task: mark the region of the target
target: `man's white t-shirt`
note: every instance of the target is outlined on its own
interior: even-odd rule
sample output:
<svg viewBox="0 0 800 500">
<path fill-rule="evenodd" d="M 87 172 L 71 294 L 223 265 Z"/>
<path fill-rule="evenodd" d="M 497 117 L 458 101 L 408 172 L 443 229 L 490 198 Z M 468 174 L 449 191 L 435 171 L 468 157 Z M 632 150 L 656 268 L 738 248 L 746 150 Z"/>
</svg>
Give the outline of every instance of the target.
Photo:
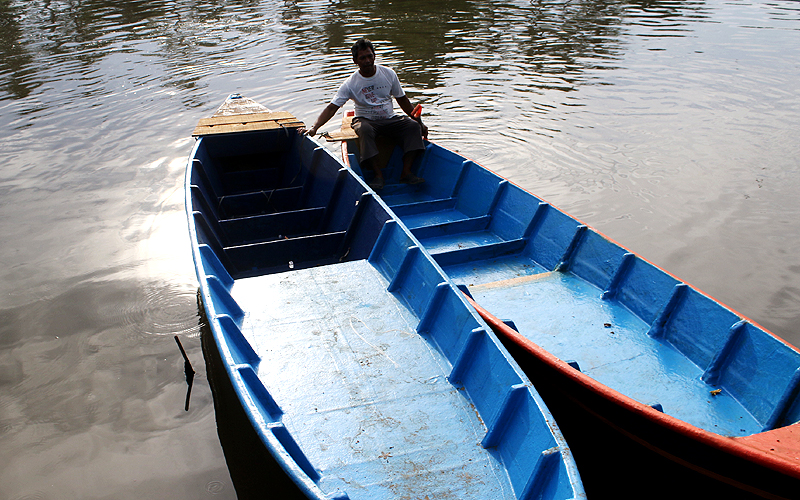
<svg viewBox="0 0 800 500">
<path fill-rule="evenodd" d="M 376 64 L 376 73 L 371 77 L 365 78 L 356 70 L 340 87 L 331 103 L 341 108 L 350 98 L 355 102 L 355 116 L 375 120 L 391 118 L 395 115 L 392 97 L 397 98 L 405 96 L 396 73 L 390 68 Z"/>
</svg>

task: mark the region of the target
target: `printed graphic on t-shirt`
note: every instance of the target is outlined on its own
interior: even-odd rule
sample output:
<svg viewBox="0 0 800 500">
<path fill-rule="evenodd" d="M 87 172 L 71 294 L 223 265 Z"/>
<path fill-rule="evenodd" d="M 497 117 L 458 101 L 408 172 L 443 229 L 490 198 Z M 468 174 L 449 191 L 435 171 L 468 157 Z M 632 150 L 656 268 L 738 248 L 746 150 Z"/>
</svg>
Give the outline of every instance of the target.
<svg viewBox="0 0 800 500">
<path fill-rule="evenodd" d="M 362 87 L 360 91 L 364 101 L 375 107 L 371 110 L 371 114 L 381 118 L 388 118 L 390 114 L 393 114 L 393 105 L 388 90 L 383 90 L 391 88 L 387 85 L 381 85 L 377 87 L 373 85 Z M 380 97 L 382 93 L 385 97 Z"/>
<path fill-rule="evenodd" d="M 361 92 L 365 99 L 369 102 L 375 103 L 376 97 L 375 99 L 375 95 L 373 91 L 375 87 L 372 85 L 373 86 L 362 87 Z"/>
<path fill-rule="evenodd" d="M 392 97 L 401 97 L 405 95 L 395 73 L 389 68 L 377 66 L 375 75 L 369 78 L 365 78 L 356 72 L 342 84 L 336 96 L 331 102 L 337 106 L 341 106 L 350 99 L 354 100 L 356 116 L 372 119 L 383 119 L 390 118 L 395 115 Z"/>
</svg>

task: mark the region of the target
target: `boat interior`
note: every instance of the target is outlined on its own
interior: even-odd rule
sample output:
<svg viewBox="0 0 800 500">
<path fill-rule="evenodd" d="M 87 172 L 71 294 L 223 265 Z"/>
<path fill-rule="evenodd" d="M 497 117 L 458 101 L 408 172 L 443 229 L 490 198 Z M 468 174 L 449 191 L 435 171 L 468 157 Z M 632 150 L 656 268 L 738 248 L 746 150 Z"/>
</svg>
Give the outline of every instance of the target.
<svg viewBox="0 0 800 500">
<path fill-rule="evenodd" d="M 611 389 L 700 428 L 726 436 L 745 436 L 796 423 L 800 418 L 800 353 L 783 341 L 556 208 L 479 165 L 430 142 L 415 164 L 415 172 L 427 182 L 411 186 L 398 182 L 402 155 L 397 148 L 385 168 L 386 187 L 378 193 L 452 280 L 484 308 L 520 332 L 523 336 Z M 348 163 L 361 174 L 357 150 L 349 144 Z"/>
<path fill-rule="evenodd" d="M 287 461 L 282 465 L 305 479 L 301 486 L 312 497 L 336 499 L 385 498 L 499 498 L 572 498 L 579 494 L 573 462 L 541 399 L 492 333 L 439 268 L 377 197 L 327 150 L 292 130 L 271 130 L 250 133 L 201 137 L 189 160 L 187 200 L 196 235 L 194 255 L 209 323 L 234 386 L 263 441 Z"/>
<path fill-rule="evenodd" d="M 345 171 L 334 168 L 316 168 L 331 160 L 322 148 L 292 147 L 297 142 L 294 130 L 264 131 L 276 137 L 267 142 L 256 134 L 240 134 L 233 139 L 223 136 L 205 136 L 193 157 L 191 192 L 194 221 L 203 238 L 221 259 L 234 278 L 333 263 L 345 259 L 367 258 L 372 242 L 388 216 L 380 221 L 362 217 L 366 207 L 374 203 L 361 184 Z"/>
</svg>

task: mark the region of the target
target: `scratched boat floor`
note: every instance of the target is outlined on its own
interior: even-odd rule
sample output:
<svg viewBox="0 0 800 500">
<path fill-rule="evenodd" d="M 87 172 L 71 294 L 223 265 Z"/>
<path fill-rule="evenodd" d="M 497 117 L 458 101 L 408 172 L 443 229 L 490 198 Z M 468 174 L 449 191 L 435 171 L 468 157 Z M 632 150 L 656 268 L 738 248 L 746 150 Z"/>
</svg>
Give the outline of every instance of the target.
<svg viewBox="0 0 800 500">
<path fill-rule="evenodd" d="M 514 498 L 506 474 L 495 458 L 479 444 L 486 430 L 469 401 L 445 379 L 450 364 L 414 330 L 418 319 L 387 290 L 388 281 L 365 260 L 235 281 L 232 294 L 246 312 L 242 331 L 262 359 L 257 373 L 285 413 L 282 419 L 322 477 L 320 484 L 326 493 L 345 486 L 350 498 L 415 498 L 421 490 L 431 498 Z"/>
<path fill-rule="evenodd" d="M 716 396 L 710 393 L 712 388 L 701 380 L 702 370 L 667 343 L 656 340 L 647 335 L 649 326 L 616 302 L 601 299 L 602 290 L 570 273 L 550 272 L 526 258 L 518 256 L 481 261 L 448 267 L 444 269 L 456 283 L 466 284 L 476 301 L 499 318 L 513 321 L 521 334 L 561 359 L 577 362 L 581 371 L 598 381 L 644 404 L 660 404 L 664 412 L 704 429 L 728 436 L 748 435 L 761 431 L 761 426 L 737 401 L 724 392 Z"/>
</svg>

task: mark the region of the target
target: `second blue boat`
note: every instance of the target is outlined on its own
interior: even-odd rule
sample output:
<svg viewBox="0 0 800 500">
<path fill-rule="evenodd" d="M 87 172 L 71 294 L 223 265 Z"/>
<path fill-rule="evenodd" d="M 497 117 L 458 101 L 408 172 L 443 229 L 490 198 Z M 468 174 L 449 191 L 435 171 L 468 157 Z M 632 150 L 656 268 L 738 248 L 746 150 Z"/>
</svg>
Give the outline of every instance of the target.
<svg viewBox="0 0 800 500">
<path fill-rule="evenodd" d="M 643 495 L 653 499 L 708 495 L 732 497 L 796 498 L 800 483 L 800 352 L 773 334 L 562 211 L 484 167 L 431 142 L 415 167 L 425 183 L 411 186 L 399 182 L 401 151 L 388 148 L 384 173 L 388 183 L 378 194 L 445 272 L 469 296 L 482 316 L 490 323 L 545 398 L 575 453 L 589 495 Z M 361 174 L 355 141 L 343 142 L 343 160 Z M 346 126 L 337 138 L 353 138 Z"/>
</svg>

